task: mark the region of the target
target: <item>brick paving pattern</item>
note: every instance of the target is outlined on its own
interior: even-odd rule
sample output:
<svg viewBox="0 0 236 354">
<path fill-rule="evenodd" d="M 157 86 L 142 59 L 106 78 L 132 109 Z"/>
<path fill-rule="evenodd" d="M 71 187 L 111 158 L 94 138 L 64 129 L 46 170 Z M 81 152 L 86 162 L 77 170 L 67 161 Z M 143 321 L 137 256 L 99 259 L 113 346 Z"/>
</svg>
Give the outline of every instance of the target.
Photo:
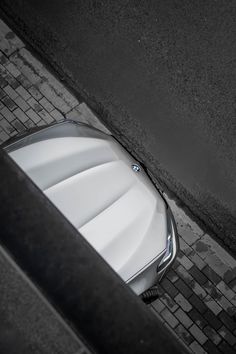
<svg viewBox="0 0 236 354">
<path fill-rule="evenodd" d="M 172 268 L 158 287 L 160 296 L 149 307 L 171 331 L 175 333 L 180 341 L 184 342 L 193 353 L 236 353 L 236 260 L 207 234 L 202 231 L 175 203 L 166 196 L 175 216 L 180 237 L 180 252 Z M 0 20 L 0 144 L 4 142 L 11 137 L 32 127 L 45 125 L 66 118 L 88 123 L 108 132 L 101 122 L 92 113 L 85 103 L 79 103 L 77 99 L 27 50 L 21 40 Z"/>
<path fill-rule="evenodd" d="M 180 252 L 172 268 L 163 280 L 158 286 L 160 297 L 148 306 L 156 312 L 177 335 L 195 353 L 236 353 L 236 260 L 227 252 L 209 235 L 205 233 L 180 209 L 176 205 L 174 201 L 168 200 L 174 213 L 180 238 Z"/>
<path fill-rule="evenodd" d="M 25 47 L 22 41 L 0 20 L 0 144 L 4 142 L 8 139 L 32 127 L 46 125 L 66 118 L 88 123 L 92 124 L 98 128 L 108 132 L 101 122 L 95 117 L 85 103 L 80 104 L 76 98 L 43 66 Z"/>
</svg>

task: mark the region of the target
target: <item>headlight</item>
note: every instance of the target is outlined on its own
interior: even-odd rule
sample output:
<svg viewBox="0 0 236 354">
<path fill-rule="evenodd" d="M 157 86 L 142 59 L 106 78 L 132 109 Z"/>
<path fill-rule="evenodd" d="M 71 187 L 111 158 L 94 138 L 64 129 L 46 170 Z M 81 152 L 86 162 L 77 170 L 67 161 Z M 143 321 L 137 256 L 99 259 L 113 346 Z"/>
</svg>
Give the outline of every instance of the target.
<svg viewBox="0 0 236 354">
<path fill-rule="evenodd" d="M 172 257 L 173 253 L 173 239 L 175 231 L 175 229 L 173 223 L 175 221 L 171 220 L 173 219 L 173 217 L 170 211 L 170 210 L 167 210 L 167 242 L 166 251 L 158 267 L 158 272 L 165 268 L 169 261 Z"/>
</svg>

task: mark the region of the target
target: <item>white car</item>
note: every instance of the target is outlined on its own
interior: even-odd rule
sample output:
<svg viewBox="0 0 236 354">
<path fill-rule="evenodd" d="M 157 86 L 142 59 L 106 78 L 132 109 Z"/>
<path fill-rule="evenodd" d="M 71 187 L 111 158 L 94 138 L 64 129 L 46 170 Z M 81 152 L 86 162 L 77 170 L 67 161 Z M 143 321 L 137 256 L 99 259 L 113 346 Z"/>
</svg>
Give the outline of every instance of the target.
<svg viewBox="0 0 236 354">
<path fill-rule="evenodd" d="M 26 173 L 84 237 L 132 289 L 139 295 L 152 294 L 146 291 L 158 282 L 174 260 L 178 247 L 178 238 L 174 219 L 170 209 L 162 196 L 138 162 L 111 136 L 89 126 L 72 121 L 66 121 L 45 127 L 38 131 L 19 138 L 14 142 L 7 145 L 5 149 L 11 157 Z"/>
</svg>

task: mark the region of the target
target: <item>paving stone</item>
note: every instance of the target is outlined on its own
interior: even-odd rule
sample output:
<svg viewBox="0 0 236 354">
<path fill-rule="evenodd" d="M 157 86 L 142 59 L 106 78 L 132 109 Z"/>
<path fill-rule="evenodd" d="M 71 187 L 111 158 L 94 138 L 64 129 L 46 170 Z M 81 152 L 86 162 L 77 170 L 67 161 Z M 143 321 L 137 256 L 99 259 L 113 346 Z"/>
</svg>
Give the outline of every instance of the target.
<svg viewBox="0 0 236 354">
<path fill-rule="evenodd" d="M 197 282 L 190 273 L 190 271 L 187 271 L 181 264 L 176 270 L 176 271 L 184 281 L 192 290 L 194 293 L 202 298 L 206 297 L 206 293 L 204 289 Z M 196 271 L 193 271 L 193 275 L 194 273 L 198 278 L 199 280 L 199 275 Z M 201 279 L 202 280 L 203 278 L 200 273 Z M 196 268 L 197 272 L 198 270 L 199 269 L 194 266 Z"/>
<path fill-rule="evenodd" d="M 204 314 L 204 318 L 217 332 L 220 327 L 221 329 L 222 323 L 219 319 L 219 316 L 218 318 L 209 308 Z"/>
<path fill-rule="evenodd" d="M 31 97 L 31 96 L 27 90 L 21 85 L 16 89 L 16 90 L 19 95 L 26 101 Z"/>
<path fill-rule="evenodd" d="M 12 100 L 16 99 L 18 97 L 18 93 L 9 85 L 8 84 L 5 88 L 4 86 L 4 90 L 7 94 Z"/>
<path fill-rule="evenodd" d="M 32 85 L 30 81 L 29 83 L 29 80 L 22 74 L 21 74 L 17 77 L 17 81 L 26 89 L 27 89 L 28 91 L 31 86 Z"/>
<path fill-rule="evenodd" d="M 210 250 L 210 249 L 209 245 L 205 244 L 204 239 L 204 237 L 201 238 L 201 239 L 196 242 L 195 243 L 192 247 L 199 256 L 200 256 L 204 261 L 209 254 Z"/>
<path fill-rule="evenodd" d="M 48 112 L 44 109 L 42 109 L 42 110 L 38 112 L 39 116 L 48 124 L 52 123 L 53 121 L 54 123 L 54 120 Z"/>
<path fill-rule="evenodd" d="M 0 131 L 0 142 L 1 144 L 7 140 L 9 139 L 9 135 L 4 131 Z"/>
<path fill-rule="evenodd" d="M 236 294 L 236 278 L 234 279 L 231 281 L 230 280 L 229 286 Z"/>
<path fill-rule="evenodd" d="M 207 354 L 205 350 L 202 348 L 198 342 L 195 341 L 191 343 L 189 347 L 193 352 L 193 353 L 198 354 Z"/>
<path fill-rule="evenodd" d="M 215 271 L 207 265 L 202 269 L 202 272 L 206 275 L 208 279 L 216 285 L 221 281 L 221 277 L 215 273 Z"/>
<path fill-rule="evenodd" d="M 5 67 L 0 64 L 0 76 L 14 89 L 15 89 L 19 86 L 19 82 L 7 71 Z"/>
<path fill-rule="evenodd" d="M 203 331 L 208 338 L 216 345 L 218 345 L 222 339 L 212 327 L 208 325 L 208 326 L 205 327 Z"/>
<path fill-rule="evenodd" d="M 37 124 L 37 126 L 47 126 L 47 124 L 41 119 Z"/>
<path fill-rule="evenodd" d="M 228 265 L 228 268 L 232 268 L 232 269 L 236 268 L 236 260 L 222 247 L 221 247 L 219 243 L 218 243 L 211 237 L 207 234 L 205 234 L 203 238 L 203 241 L 208 245 L 210 249 L 210 253 L 214 253 L 219 258 L 225 261 L 223 263 Z"/>
<path fill-rule="evenodd" d="M 10 56 L 10 60 L 15 64 L 18 69 L 27 79 L 31 84 L 32 85 L 38 85 L 43 79 L 39 74 L 39 73 L 34 66 L 33 63 L 30 63 L 27 57 L 25 56 L 27 56 L 29 52 L 23 48 L 23 49 L 17 52 Z M 42 63 L 41 66 L 42 68 Z"/>
<path fill-rule="evenodd" d="M 194 294 L 188 299 L 188 300 L 194 308 L 198 310 L 201 314 L 203 314 L 207 311 L 207 307 L 203 301 L 199 297 Z"/>
<path fill-rule="evenodd" d="M 225 297 L 214 284 L 209 281 L 206 281 L 208 282 L 204 284 L 204 287 L 210 296 L 226 311 L 231 315 L 233 315 L 235 310 L 231 302 L 227 299 Z"/>
<path fill-rule="evenodd" d="M 191 283 L 191 282 L 193 278 L 189 272 L 181 265 L 178 265 L 175 270 L 178 275 L 187 283 Z"/>
<path fill-rule="evenodd" d="M 193 266 L 189 271 L 189 272 L 197 282 L 201 285 L 203 285 L 208 280 L 204 274 L 195 266 Z"/>
<path fill-rule="evenodd" d="M 35 111 L 38 113 L 43 110 L 43 108 L 38 102 L 35 98 L 31 97 L 27 102 L 34 110 Z"/>
<path fill-rule="evenodd" d="M 10 137 L 14 137 L 14 136 L 18 135 L 18 134 L 17 130 L 13 130 L 15 131 L 11 132 Z"/>
<path fill-rule="evenodd" d="M 192 249 L 183 239 L 180 235 L 179 240 L 180 248 L 183 253 L 184 251 L 184 254 L 188 256 L 193 250 Z"/>
<path fill-rule="evenodd" d="M 218 284 L 217 283 L 217 287 L 232 304 L 236 307 L 236 295 L 234 291 L 222 281 Z"/>
<path fill-rule="evenodd" d="M 198 269 L 202 270 L 206 265 L 206 264 L 196 252 L 192 250 L 192 251 L 188 256 L 191 261 L 198 267 Z"/>
<path fill-rule="evenodd" d="M 178 306 L 174 300 L 167 294 L 163 294 L 160 299 L 161 299 L 162 302 L 168 307 L 171 312 L 175 312 L 177 310 Z"/>
<path fill-rule="evenodd" d="M 10 75 L 10 74 L 5 67 L 5 65 L 0 64 L 0 71 L 1 77 L 6 77 L 4 76 Z M 9 62 L 8 58 L 7 60 L 7 64 Z"/>
<path fill-rule="evenodd" d="M 188 299 L 193 293 L 192 289 L 190 289 L 182 279 L 178 278 L 179 279 L 175 282 L 175 286 L 179 291 L 181 293 Z"/>
<path fill-rule="evenodd" d="M 33 97 L 37 100 L 39 101 L 43 96 L 42 95 L 39 91 L 35 86 L 31 86 L 28 90 L 29 92 L 32 96 Z"/>
<path fill-rule="evenodd" d="M 216 300 L 223 309 L 231 316 L 232 316 L 232 317 L 236 315 L 236 307 L 233 305 L 232 305 L 230 301 L 223 296 L 219 299 L 216 299 Z"/>
<path fill-rule="evenodd" d="M 6 97 L 6 94 L 0 87 L 0 101 L 5 95 Z"/>
<path fill-rule="evenodd" d="M 175 298 L 176 303 L 186 312 L 188 312 L 192 309 L 192 305 L 189 302 L 182 294 L 178 294 Z"/>
<path fill-rule="evenodd" d="M 1 114 L 2 114 L 4 118 L 6 118 L 8 122 L 12 122 L 15 118 L 15 117 L 11 111 L 6 107 L 5 107 L 1 109 Z"/>
<path fill-rule="evenodd" d="M 195 324 L 196 324 L 202 329 L 207 325 L 207 321 L 203 317 L 196 309 L 192 309 L 188 314 L 189 316 Z M 219 323 L 219 327 L 218 328 L 222 327 L 221 326 L 221 323 Z"/>
<path fill-rule="evenodd" d="M 222 297 L 223 295 L 218 289 L 209 279 L 204 285 L 204 289 L 208 292 L 208 294 L 212 296 L 212 297 L 217 299 Z"/>
<path fill-rule="evenodd" d="M 224 282 L 227 284 L 229 284 L 232 280 L 236 279 L 236 266 L 235 268 L 229 269 L 224 273 L 223 278 Z"/>
<path fill-rule="evenodd" d="M 209 340 L 205 343 L 204 343 L 203 347 L 206 351 L 209 354 L 222 354 L 217 348 L 215 344 L 213 343 L 211 343 L 213 342 Z"/>
<path fill-rule="evenodd" d="M 182 324 L 179 324 L 175 329 L 175 333 L 177 333 L 178 337 L 180 337 L 183 341 L 185 344 L 189 345 L 193 342 L 194 338 L 193 337 L 189 332 L 189 331 L 186 330 Z"/>
<path fill-rule="evenodd" d="M 4 78 L 0 76 L 0 88 L 3 88 L 7 86 L 8 84 L 6 80 Z"/>
<path fill-rule="evenodd" d="M 225 274 L 227 274 L 229 269 L 227 264 L 225 264 L 224 259 L 219 258 L 219 257 L 214 254 L 213 255 L 209 255 L 207 258 L 207 262 L 212 269 L 221 277 L 224 278 Z"/>
<path fill-rule="evenodd" d="M 65 119 L 65 117 L 60 113 L 62 112 L 60 112 L 56 109 L 54 109 L 54 110 L 50 112 L 50 114 L 56 121 L 60 121 Z"/>
<path fill-rule="evenodd" d="M 189 316 L 180 308 L 174 313 L 174 314 L 177 319 L 185 326 L 183 327 L 189 328 L 193 323 L 193 322 Z"/>
<path fill-rule="evenodd" d="M 186 255 L 182 254 L 178 256 L 178 261 L 181 262 L 179 263 L 183 265 L 186 270 L 188 270 L 192 268 L 193 266 L 193 264 Z"/>
<path fill-rule="evenodd" d="M 13 112 L 16 117 L 23 123 L 27 121 L 28 120 L 28 116 L 19 108 L 18 108 L 13 111 Z"/>
<path fill-rule="evenodd" d="M 236 343 L 236 337 L 224 326 L 223 326 L 219 329 L 219 333 L 229 345 L 234 346 Z"/>
<path fill-rule="evenodd" d="M 202 238 L 193 245 L 194 250 L 205 260 L 207 256 L 207 262 L 210 267 L 220 276 L 223 277 L 225 273 L 229 271 L 229 269 L 233 269 L 236 268 L 236 260 L 230 255 L 214 240 L 207 234 L 205 234 Z"/>
<path fill-rule="evenodd" d="M 22 97 L 18 96 L 15 100 L 15 102 L 24 112 L 30 108 L 30 107 Z"/>
<path fill-rule="evenodd" d="M 173 269 L 171 269 L 166 273 L 166 277 L 173 283 L 175 283 L 179 278 L 179 277 L 175 272 Z"/>
<path fill-rule="evenodd" d="M 215 300 L 209 295 L 207 295 L 203 300 L 207 307 L 216 315 L 218 315 L 222 310 L 221 306 L 219 306 Z"/>
<path fill-rule="evenodd" d="M 22 122 L 21 122 L 17 119 L 16 119 L 11 123 L 19 133 L 25 131 L 26 129 Z"/>
<path fill-rule="evenodd" d="M 36 124 L 37 124 L 41 121 L 41 117 L 32 109 L 29 109 L 26 113 L 31 120 Z"/>
<path fill-rule="evenodd" d="M 28 119 L 24 124 L 28 129 L 33 128 L 37 125 L 30 119 Z"/>
<path fill-rule="evenodd" d="M 161 314 L 162 318 L 172 327 L 170 328 L 175 328 L 179 323 L 178 321 L 172 313 L 166 308 L 161 312 Z"/>
<path fill-rule="evenodd" d="M 45 109 L 46 111 L 50 113 L 54 108 L 54 107 L 44 96 L 39 102 Z"/>
<path fill-rule="evenodd" d="M 228 315 L 226 311 L 222 311 L 219 315 L 219 318 L 226 327 L 231 331 L 235 330 L 236 328 L 236 318 L 233 318 Z"/>
<path fill-rule="evenodd" d="M 44 82 L 40 84 L 39 89 L 42 94 L 58 109 L 62 112 L 64 113 L 68 113 L 71 109 L 71 107 L 63 100 L 64 99 L 57 94 L 54 90 L 47 82 Z"/>
<path fill-rule="evenodd" d="M 185 267 L 182 267 L 176 257 L 173 263 L 171 268 L 176 271 L 176 270 L 180 265 L 183 269 Z"/>
<path fill-rule="evenodd" d="M 4 65 L 8 63 L 10 61 L 8 59 L 3 52 L 0 51 L 0 64 Z"/>
<path fill-rule="evenodd" d="M 159 313 L 165 308 L 165 306 L 163 302 L 159 299 L 157 299 L 153 302 L 151 303 L 153 304 L 151 304 L 154 309 Z"/>
<path fill-rule="evenodd" d="M 201 345 L 203 345 L 207 340 L 208 339 L 201 329 L 195 324 L 193 324 L 189 329 L 190 332 Z"/>
<path fill-rule="evenodd" d="M 10 62 L 6 65 L 5 66 L 6 68 L 10 73 L 13 77 L 18 78 L 16 77 L 20 76 L 21 73 L 20 72 L 17 68 L 13 63 Z"/>
<path fill-rule="evenodd" d="M 191 285 L 193 291 L 200 299 L 204 299 L 207 294 L 205 290 L 204 290 L 202 286 L 201 286 L 195 281 L 191 283 L 192 287 Z"/>
<path fill-rule="evenodd" d="M 189 246 L 193 245 L 199 238 L 199 235 L 195 234 L 190 226 L 190 225 L 187 224 L 183 222 L 177 222 L 177 227 L 179 235 L 180 235 Z"/>
<path fill-rule="evenodd" d="M 178 291 L 172 283 L 166 278 L 164 278 L 161 283 L 161 285 L 165 291 L 166 292 L 173 298 L 178 294 Z"/>
<path fill-rule="evenodd" d="M 220 351 L 224 354 L 235 354 L 235 350 L 231 347 L 224 341 L 222 341 L 219 345 L 218 347 Z"/>
<path fill-rule="evenodd" d="M 18 49 L 23 48 L 24 46 L 23 42 L 18 38 L 2 20 L 0 20 L 0 50 L 6 54 L 6 55 L 10 55 L 11 54 Z"/>
<path fill-rule="evenodd" d="M 10 74 L 4 77 L 4 78 L 8 83 L 14 90 L 21 85 L 20 84 L 14 77 L 13 78 Z"/>
<path fill-rule="evenodd" d="M 13 100 L 8 96 L 6 94 L 6 96 L 2 98 L 2 102 L 10 111 L 14 110 L 17 106 Z"/>
<path fill-rule="evenodd" d="M 49 85 L 57 95 L 57 96 L 61 97 L 68 107 L 69 106 L 71 110 L 77 106 L 78 106 L 79 102 L 74 95 L 73 95 L 67 90 L 65 86 L 60 83 L 53 75 L 48 72 L 45 73 L 45 74 L 47 81 Z M 39 87 L 39 88 L 42 93 L 42 87 Z M 48 99 L 49 99 L 46 95 L 44 96 Z M 65 113 L 67 112 L 62 111 Z M 52 101 L 51 101 L 52 103 L 54 102 Z"/>
<path fill-rule="evenodd" d="M 24 48 L 19 51 L 18 58 L 12 56 L 12 61 L 14 61 L 18 68 L 21 67 L 21 70 L 32 84 L 37 84 L 39 90 L 52 104 L 58 108 L 60 108 L 56 106 L 56 102 L 54 102 L 54 97 L 61 98 L 64 103 L 70 108 L 68 111 L 73 108 L 79 104 L 78 100 L 71 94 L 68 89 L 48 71 L 43 64 L 36 59 L 29 51 Z"/>
<path fill-rule="evenodd" d="M 14 129 L 10 123 L 9 125 L 9 122 L 4 118 L 1 119 L 1 116 L 0 118 L 0 125 L 6 133 L 10 135 L 10 132 L 11 134 L 14 130 Z"/>
</svg>

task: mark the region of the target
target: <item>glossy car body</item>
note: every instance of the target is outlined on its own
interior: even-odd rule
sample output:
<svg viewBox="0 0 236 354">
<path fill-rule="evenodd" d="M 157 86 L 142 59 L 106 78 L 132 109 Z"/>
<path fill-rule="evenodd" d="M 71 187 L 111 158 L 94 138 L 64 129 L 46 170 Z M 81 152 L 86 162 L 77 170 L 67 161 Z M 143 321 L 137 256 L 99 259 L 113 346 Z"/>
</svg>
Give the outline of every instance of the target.
<svg viewBox="0 0 236 354">
<path fill-rule="evenodd" d="M 161 278 L 176 256 L 178 245 L 178 238 L 174 219 L 170 209 L 162 196 L 138 162 L 111 136 L 89 126 L 72 121 L 66 121 L 45 127 L 38 131 L 19 138 L 15 142 L 8 144 L 5 148 L 12 158 L 29 176 L 34 182 L 80 232 L 85 238 L 133 290 L 139 295 L 156 283 Z"/>
</svg>

